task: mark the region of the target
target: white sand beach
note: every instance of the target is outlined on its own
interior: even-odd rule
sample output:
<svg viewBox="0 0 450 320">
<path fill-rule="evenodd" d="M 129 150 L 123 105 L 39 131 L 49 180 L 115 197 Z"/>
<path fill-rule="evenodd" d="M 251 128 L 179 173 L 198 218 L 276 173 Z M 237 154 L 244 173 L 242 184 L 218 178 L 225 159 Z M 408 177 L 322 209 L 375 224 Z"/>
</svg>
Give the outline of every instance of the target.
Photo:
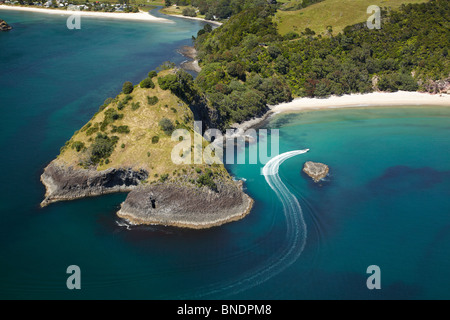
<svg viewBox="0 0 450 320">
<path fill-rule="evenodd" d="M 365 94 L 355 94 L 339 96 L 334 96 L 327 98 L 298 98 L 288 103 L 284 103 L 271 107 L 271 112 L 276 113 L 298 111 L 306 110 L 339 108 L 358 107 L 394 106 L 445 106 L 450 107 L 450 95 L 446 94 L 434 94 L 415 92 L 410 92 L 400 91 L 392 93 L 384 92 L 377 92 Z"/>
<path fill-rule="evenodd" d="M 365 94 L 355 94 L 339 96 L 332 96 L 328 98 L 295 98 L 292 102 L 279 104 L 274 106 L 270 106 L 270 110 L 262 116 L 254 118 L 244 122 L 233 124 L 229 127 L 237 130 L 230 138 L 237 136 L 244 135 L 246 130 L 256 127 L 272 115 L 280 113 L 296 112 L 318 110 L 345 108 L 364 108 L 398 106 L 439 106 L 450 107 L 450 95 L 446 94 L 433 94 L 417 92 L 410 92 L 400 91 L 395 93 L 383 92 L 377 92 Z"/>
<path fill-rule="evenodd" d="M 55 9 L 38 8 L 28 7 L 11 6 L 5 5 L 0 5 L 0 10 L 6 10 L 23 11 L 43 13 L 51 14 L 64 15 L 71 15 L 75 13 L 80 14 L 80 16 L 88 17 L 109 18 L 114 19 L 131 20 L 140 21 L 157 22 L 174 23 L 168 19 L 160 18 L 156 17 L 144 12 L 134 13 L 118 13 L 102 12 L 80 11 L 74 11 Z"/>
<path fill-rule="evenodd" d="M 216 25 L 216 26 L 220 26 L 224 24 L 222 23 L 217 21 L 207 20 L 202 18 L 196 17 L 190 17 L 181 15 L 171 14 L 163 13 L 165 14 L 173 17 L 186 19 L 195 20 L 201 21 Z"/>
</svg>

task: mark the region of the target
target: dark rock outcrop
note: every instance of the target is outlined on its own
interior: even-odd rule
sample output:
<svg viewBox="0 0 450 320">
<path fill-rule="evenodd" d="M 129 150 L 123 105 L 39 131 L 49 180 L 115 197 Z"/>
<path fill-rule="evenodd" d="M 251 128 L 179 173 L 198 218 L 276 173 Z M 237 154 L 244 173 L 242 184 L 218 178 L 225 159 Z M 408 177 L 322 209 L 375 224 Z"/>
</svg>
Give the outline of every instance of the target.
<svg viewBox="0 0 450 320">
<path fill-rule="evenodd" d="M 148 172 L 142 170 L 138 171 L 134 171 L 130 169 L 110 169 L 103 171 L 97 171 L 93 169 L 76 169 L 59 164 L 55 160 L 45 168 L 44 172 L 41 176 L 41 180 L 46 188 L 46 193 L 45 198 L 40 205 L 43 207 L 51 203 L 60 201 L 76 199 L 91 196 L 96 196 L 109 193 L 130 191 L 141 183 L 139 182 L 148 178 Z"/>
<path fill-rule="evenodd" d="M 221 225 L 233 221 L 239 220 L 246 216 L 250 211 L 254 201 L 242 191 L 242 182 L 235 182 L 228 181 L 220 183 L 216 183 L 219 191 L 215 192 L 206 187 L 200 188 L 190 184 L 158 184 L 139 187 L 131 191 L 117 215 L 135 224 L 155 224 L 190 228 L 195 229 L 203 229 Z"/>
<path fill-rule="evenodd" d="M 197 52 L 195 48 L 191 46 L 183 46 L 179 51 L 180 54 L 189 59 L 188 61 L 184 62 L 181 64 L 181 68 L 188 71 L 193 71 L 197 73 L 201 72 L 201 69 L 198 62 L 197 57 Z"/>
<path fill-rule="evenodd" d="M 242 191 L 242 181 L 221 180 L 215 181 L 218 191 L 213 191 L 206 187 L 201 188 L 189 183 L 160 183 L 149 185 L 142 185 L 141 181 L 148 179 L 148 172 L 143 170 L 137 171 L 130 169 L 110 169 L 103 171 L 97 171 L 93 169 L 81 169 L 64 166 L 56 160 L 48 164 L 40 178 L 46 189 L 45 200 L 41 202 L 42 207 L 54 202 L 70 200 L 116 192 L 130 192 L 117 215 L 135 224 L 151 224 L 166 225 L 198 229 L 209 228 L 242 219 L 250 212 L 254 201 Z"/>
<path fill-rule="evenodd" d="M 12 27 L 8 25 L 5 21 L 0 19 L 0 31 L 8 31 L 12 29 Z"/>
<path fill-rule="evenodd" d="M 424 86 L 423 87 L 426 91 L 430 93 L 441 94 L 449 94 L 450 92 L 450 78 L 446 78 L 448 79 L 444 79 L 433 81 L 434 80 L 429 80 L 423 83 L 422 82 L 421 80 L 418 85 Z"/>
<path fill-rule="evenodd" d="M 325 164 L 308 161 L 304 165 L 303 172 L 304 172 L 313 179 L 316 183 L 327 176 L 329 172 L 329 167 Z"/>
<path fill-rule="evenodd" d="M 192 103 L 189 107 L 192 111 L 194 115 L 194 121 L 201 121 L 203 125 L 202 133 L 208 129 L 212 128 L 219 129 L 223 129 L 223 123 L 220 117 L 219 112 L 215 109 L 210 107 L 205 97 L 197 97 L 196 101 Z"/>
</svg>

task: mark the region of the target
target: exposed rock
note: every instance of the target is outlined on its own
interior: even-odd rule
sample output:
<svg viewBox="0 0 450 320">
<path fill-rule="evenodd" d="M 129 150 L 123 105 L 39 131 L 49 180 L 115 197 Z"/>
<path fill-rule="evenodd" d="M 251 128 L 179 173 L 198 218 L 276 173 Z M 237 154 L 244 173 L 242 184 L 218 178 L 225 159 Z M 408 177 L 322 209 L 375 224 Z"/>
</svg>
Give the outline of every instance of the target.
<svg viewBox="0 0 450 320">
<path fill-rule="evenodd" d="M 187 61 L 181 64 L 181 67 L 185 70 L 190 71 L 194 71 L 198 73 L 202 70 L 197 59 L 197 52 L 195 48 L 190 46 L 183 46 L 179 51 L 179 53 L 188 58 L 189 58 L 189 61 Z"/>
<path fill-rule="evenodd" d="M 76 169 L 62 165 L 55 160 L 48 165 L 41 176 L 41 180 L 46 188 L 46 193 L 45 198 L 40 205 L 43 207 L 51 203 L 60 201 L 71 200 L 91 196 L 96 196 L 109 193 L 130 191 L 141 183 L 139 182 L 148 178 L 148 172 L 142 170 L 138 171 L 134 171 L 130 169 L 110 169 L 103 171 L 97 171 L 93 169 Z"/>
<path fill-rule="evenodd" d="M 375 75 L 372 78 L 372 89 L 376 92 L 380 91 L 378 87 L 379 80 L 380 80 L 379 76 Z"/>
<path fill-rule="evenodd" d="M 192 184 L 159 183 L 151 185 L 142 185 L 141 181 L 148 179 L 148 172 L 143 170 L 137 171 L 130 169 L 110 169 L 103 171 L 97 171 L 93 169 L 81 169 L 64 166 L 56 160 L 48 164 L 40 178 L 46 189 L 45 200 L 41 202 L 42 207 L 54 202 L 70 200 L 99 195 L 118 192 L 130 192 L 117 215 L 135 224 L 154 224 L 175 226 L 196 229 L 210 228 L 241 219 L 249 213 L 254 201 L 242 191 L 242 181 L 237 182 L 225 180 L 215 181 L 217 188 L 217 192 L 213 191 L 206 187 L 200 188 Z"/>
<path fill-rule="evenodd" d="M 309 161 L 304 164 L 304 166 L 303 171 L 315 181 L 316 183 L 327 176 L 329 172 L 329 167 L 326 165 L 321 163 L 317 163 Z"/>
<path fill-rule="evenodd" d="M 181 68 L 182 68 L 187 71 L 193 71 L 199 73 L 202 71 L 201 66 L 200 68 L 198 60 L 191 60 L 193 61 L 188 61 L 181 64 Z"/>
<path fill-rule="evenodd" d="M 242 182 L 233 182 L 225 181 L 221 183 L 216 182 L 218 188 L 218 192 L 212 191 L 206 187 L 200 188 L 190 184 L 171 184 L 171 183 L 142 186 L 131 191 L 117 215 L 135 224 L 152 224 L 200 229 L 208 228 L 221 225 L 229 222 L 239 220 L 246 216 L 250 211 L 254 201 L 242 191 Z"/>
<path fill-rule="evenodd" d="M 192 46 L 183 46 L 180 50 L 179 48 L 179 53 L 186 57 L 190 58 L 191 59 L 196 59 L 197 55 L 197 50 Z"/>
<path fill-rule="evenodd" d="M 203 130 L 202 135 L 205 130 L 212 128 L 221 129 L 220 125 L 222 122 L 219 112 L 215 109 L 209 106 L 205 98 L 201 97 L 197 97 L 199 98 L 191 104 L 189 106 L 193 113 L 195 121 L 201 121 L 203 126 Z"/>
<path fill-rule="evenodd" d="M 12 29 L 12 27 L 8 25 L 5 21 L 0 19 L 0 31 L 8 31 Z"/>
<path fill-rule="evenodd" d="M 434 80 L 429 80 L 425 82 L 419 81 L 419 85 L 423 87 L 426 91 L 430 93 L 443 94 L 449 94 L 450 92 L 450 78 L 446 78 L 448 79 L 444 79 L 433 81 Z"/>
</svg>

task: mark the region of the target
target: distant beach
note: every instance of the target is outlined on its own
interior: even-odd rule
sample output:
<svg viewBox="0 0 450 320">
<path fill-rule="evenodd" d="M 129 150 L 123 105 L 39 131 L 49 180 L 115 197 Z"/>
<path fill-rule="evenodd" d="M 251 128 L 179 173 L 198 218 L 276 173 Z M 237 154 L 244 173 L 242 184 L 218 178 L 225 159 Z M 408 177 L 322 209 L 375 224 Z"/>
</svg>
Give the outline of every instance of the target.
<svg viewBox="0 0 450 320">
<path fill-rule="evenodd" d="M 174 14 L 170 14 L 162 12 L 160 13 L 162 13 L 169 16 L 181 18 L 185 19 L 196 20 L 205 22 L 219 26 L 223 25 L 223 23 L 215 21 L 203 19 L 204 18 L 195 17 L 191 17 L 180 15 Z"/>
<path fill-rule="evenodd" d="M 104 12 L 78 11 L 65 10 L 40 8 L 0 5 L 0 10 L 5 10 L 22 11 L 42 13 L 52 14 L 67 15 L 71 15 L 75 13 L 79 14 L 80 16 L 91 17 L 107 18 L 127 20 L 143 21 L 154 22 L 158 22 L 173 23 L 170 20 L 153 16 L 148 13 L 143 12 L 135 13 L 126 13 Z"/>
</svg>

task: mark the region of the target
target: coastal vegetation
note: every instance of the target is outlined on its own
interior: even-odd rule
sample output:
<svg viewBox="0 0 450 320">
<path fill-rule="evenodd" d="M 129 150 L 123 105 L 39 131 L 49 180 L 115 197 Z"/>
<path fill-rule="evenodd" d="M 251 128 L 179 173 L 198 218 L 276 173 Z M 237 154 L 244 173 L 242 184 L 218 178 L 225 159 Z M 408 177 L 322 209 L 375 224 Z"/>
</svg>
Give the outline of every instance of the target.
<svg viewBox="0 0 450 320">
<path fill-rule="evenodd" d="M 132 83 L 128 81 L 123 84 L 123 90 L 122 88 L 123 93 L 128 94 L 130 94 L 133 90 L 134 88 Z M 143 81 L 145 81 L 144 79 Z"/>
<path fill-rule="evenodd" d="M 152 79 L 148 77 L 141 81 L 140 86 L 142 88 L 152 88 L 152 90 L 155 86 L 155 85 L 152 80 Z"/>
<path fill-rule="evenodd" d="M 430 91 L 432 82 L 448 78 L 450 71 L 450 65 L 448 57 L 449 38 L 441 36 L 449 33 L 447 20 L 450 10 L 448 1 L 434 0 L 426 3 L 401 5 L 398 10 L 382 9 L 382 29 L 369 30 L 364 22 L 345 27 L 342 31 L 336 34 L 330 25 L 326 34 L 316 34 L 315 30 L 307 29 L 281 34 L 276 22 L 277 6 L 268 4 L 246 9 L 230 18 L 223 26 L 214 30 L 208 28 L 198 33 L 195 44 L 202 69 L 194 83 L 196 90 L 206 96 L 211 107 L 217 111 L 224 127 L 234 122 L 241 122 L 264 112 L 268 105 L 289 101 L 294 97 L 323 97 L 353 93 L 364 93 L 378 90 L 393 91 L 402 90 L 413 91 L 417 90 Z M 326 0 L 315 5 L 326 4 Z M 366 17 L 365 10 L 361 14 Z"/>
<path fill-rule="evenodd" d="M 165 9 L 161 12 L 168 14 L 174 14 L 192 17 L 198 17 L 210 20 L 221 20 L 228 19 L 229 17 L 249 8 L 259 7 L 268 3 L 276 3 L 276 0 L 219 0 L 221 1 L 213 0 L 165 0 Z"/>
</svg>

